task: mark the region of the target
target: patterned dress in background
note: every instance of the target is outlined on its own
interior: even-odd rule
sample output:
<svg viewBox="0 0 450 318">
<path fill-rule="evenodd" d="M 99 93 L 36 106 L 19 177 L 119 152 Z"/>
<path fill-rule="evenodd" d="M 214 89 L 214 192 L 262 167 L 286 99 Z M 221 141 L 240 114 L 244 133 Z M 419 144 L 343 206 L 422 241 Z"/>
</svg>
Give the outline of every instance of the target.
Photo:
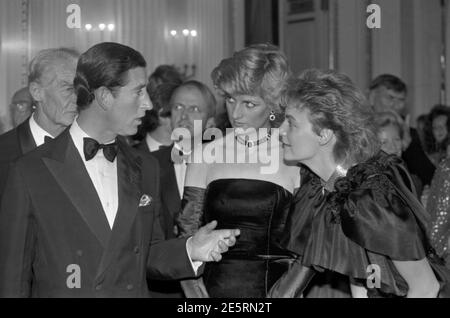
<svg viewBox="0 0 450 318">
<path fill-rule="evenodd" d="M 446 259 L 448 265 L 450 261 L 449 241 L 450 237 L 450 163 L 450 159 L 446 159 L 440 163 L 436 171 L 430 187 L 426 206 L 427 210 L 430 214 L 430 219 L 429 234 L 431 242 L 438 255 Z"/>
</svg>

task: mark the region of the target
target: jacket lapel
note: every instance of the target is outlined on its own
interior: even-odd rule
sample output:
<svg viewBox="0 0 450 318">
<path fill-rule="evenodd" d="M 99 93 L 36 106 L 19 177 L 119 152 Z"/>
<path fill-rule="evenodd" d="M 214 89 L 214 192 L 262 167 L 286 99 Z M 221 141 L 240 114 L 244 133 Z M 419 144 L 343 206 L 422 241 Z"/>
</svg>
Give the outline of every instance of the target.
<svg viewBox="0 0 450 318">
<path fill-rule="evenodd" d="M 181 207 L 180 203 L 182 198 L 181 197 L 178 189 L 178 185 L 175 172 L 174 163 L 171 158 L 171 154 L 173 146 L 164 149 L 165 153 L 164 152 L 165 158 L 165 165 L 164 169 L 167 173 L 167 178 L 162 178 L 162 188 L 167 190 L 162 192 L 164 197 L 165 197 L 164 201 L 173 217 L 178 213 Z"/>
<path fill-rule="evenodd" d="M 17 132 L 20 146 L 22 154 L 25 154 L 30 151 L 36 148 L 36 143 L 31 132 L 30 125 L 29 123 L 30 117 L 17 127 Z"/>
<path fill-rule="evenodd" d="M 140 186 L 141 182 L 141 158 L 131 155 L 130 148 L 119 136 L 118 141 L 117 168 L 118 180 L 118 208 L 113 227 L 110 241 L 101 261 L 97 274 L 100 275 L 105 271 L 113 259 L 115 254 L 114 254 L 130 234 L 130 230 L 133 224 L 138 211 L 141 192 Z"/>
<path fill-rule="evenodd" d="M 73 142 L 68 128 L 54 141 L 54 150 L 48 158 L 43 158 L 44 162 L 49 170 L 83 219 L 100 242 L 102 246 L 106 248 L 110 237 L 111 231 L 109 226 L 98 195 L 81 158 Z"/>
</svg>

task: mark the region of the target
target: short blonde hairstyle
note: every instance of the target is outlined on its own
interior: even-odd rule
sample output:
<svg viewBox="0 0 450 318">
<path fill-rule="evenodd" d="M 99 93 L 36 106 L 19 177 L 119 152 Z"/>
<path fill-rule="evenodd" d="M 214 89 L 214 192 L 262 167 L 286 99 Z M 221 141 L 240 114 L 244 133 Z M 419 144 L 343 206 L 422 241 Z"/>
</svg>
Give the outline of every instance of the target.
<svg viewBox="0 0 450 318">
<path fill-rule="evenodd" d="M 268 44 L 255 44 L 235 53 L 232 57 L 224 59 L 220 63 L 212 72 L 211 76 L 215 87 L 225 94 L 234 95 L 248 95 L 261 97 L 265 102 L 276 114 L 281 115 L 280 100 L 281 93 L 285 88 L 288 80 L 291 74 L 287 60 L 284 54 L 275 46 Z M 280 118 L 280 116 L 275 117 Z"/>
<path fill-rule="evenodd" d="M 375 113 L 375 122 L 379 131 L 380 131 L 386 127 L 394 127 L 398 132 L 400 137 L 402 138 L 404 133 L 403 128 L 400 122 L 398 121 L 397 116 L 393 111 L 386 111 L 384 112 L 379 112 Z"/>
</svg>

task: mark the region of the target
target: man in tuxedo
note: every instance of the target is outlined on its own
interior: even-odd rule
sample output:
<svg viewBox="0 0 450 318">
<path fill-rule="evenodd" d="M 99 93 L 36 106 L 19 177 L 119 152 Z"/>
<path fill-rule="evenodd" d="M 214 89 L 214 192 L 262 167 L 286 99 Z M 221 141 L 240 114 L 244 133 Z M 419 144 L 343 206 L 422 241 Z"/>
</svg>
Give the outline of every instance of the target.
<svg viewBox="0 0 450 318">
<path fill-rule="evenodd" d="M 68 126 L 72 123 L 77 113 L 76 101 L 73 89 L 73 80 L 75 76 L 76 65 L 79 54 L 75 50 L 64 48 L 42 50 L 34 57 L 29 66 L 29 92 L 34 100 L 35 110 L 32 116 L 14 129 L 0 136 L 0 200 L 3 191 L 11 162 L 22 155 L 43 144 L 46 139 L 56 137 Z"/>
<path fill-rule="evenodd" d="M 409 115 L 405 115 L 406 107 L 407 85 L 399 78 L 390 74 L 382 74 L 375 78 L 370 85 L 369 100 L 376 113 L 390 111 L 397 115 L 399 120 L 403 122 L 404 129 L 403 133 L 403 147 L 402 158 L 405 162 L 410 173 L 418 176 L 422 186 L 429 185 L 436 169 L 425 153 L 421 144 L 419 136 L 416 129 L 409 127 Z M 417 189 L 420 193 L 422 189 Z"/>
<path fill-rule="evenodd" d="M 161 168 L 162 182 L 162 186 L 165 190 L 162 196 L 163 203 L 166 205 L 168 214 L 163 216 L 163 223 L 167 237 L 175 237 L 175 217 L 181 212 L 181 200 L 183 196 L 184 183 L 187 164 L 186 160 L 178 160 L 174 162 L 172 154 L 175 152 L 186 154 L 191 153 L 195 147 L 201 147 L 201 144 L 195 145 L 194 140 L 202 141 L 202 136 L 198 136 L 199 132 L 201 135 L 205 129 L 213 126 L 216 103 L 215 97 L 206 85 L 197 81 L 192 80 L 179 85 L 173 92 L 170 99 L 171 117 L 171 124 L 174 130 L 173 135 L 175 139 L 177 135 L 176 128 L 184 128 L 189 130 L 191 139 L 185 139 L 175 142 L 171 147 L 164 147 L 157 151 L 151 154 L 157 158 Z M 199 131 L 194 131 L 194 121 L 198 120 L 202 122 L 202 129 Z M 180 159 L 185 156 L 175 156 Z"/>
<path fill-rule="evenodd" d="M 99 43 L 82 54 L 78 62 L 74 83 L 79 114 L 73 125 L 52 141 L 21 157 L 12 165 L 0 210 L 0 297 L 149 297 L 146 276 L 174 279 L 195 276 L 202 261 L 220 261 L 222 253 L 235 243 L 239 230 L 214 230 L 217 222 L 211 222 L 190 238 L 165 241 L 159 222 L 159 214 L 161 210 L 159 168 L 155 159 L 130 147 L 119 135 L 134 135 L 145 111 L 152 108 L 146 89 L 145 61 L 140 53 L 127 46 L 115 43 Z"/>
</svg>

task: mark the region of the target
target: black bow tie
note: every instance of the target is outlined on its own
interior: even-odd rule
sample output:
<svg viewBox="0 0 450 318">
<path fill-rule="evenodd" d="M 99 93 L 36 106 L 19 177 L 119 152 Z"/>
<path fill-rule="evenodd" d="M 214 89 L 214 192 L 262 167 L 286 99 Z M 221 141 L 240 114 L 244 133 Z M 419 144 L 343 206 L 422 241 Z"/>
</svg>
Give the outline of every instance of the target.
<svg viewBox="0 0 450 318">
<path fill-rule="evenodd" d="M 117 149 L 117 144 L 116 142 L 108 144 L 100 144 L 95 140 L 91 138 L 84 138 L 84 144 L 83 148 L 84 152 L 85 160 L 88 161 L 95 157 L 99 149 L 103 149 L 103 153 L 105 157 L 105 158 L 111 162 L 113 162 L 117 154 L 118 148 Z"/>
<path fill-rule="evenodd" d="M 44 136 L 44 143 L 45 143 L 49 142 L 53 140 L 53 138 L 49 136 Z"/>
</svg>

